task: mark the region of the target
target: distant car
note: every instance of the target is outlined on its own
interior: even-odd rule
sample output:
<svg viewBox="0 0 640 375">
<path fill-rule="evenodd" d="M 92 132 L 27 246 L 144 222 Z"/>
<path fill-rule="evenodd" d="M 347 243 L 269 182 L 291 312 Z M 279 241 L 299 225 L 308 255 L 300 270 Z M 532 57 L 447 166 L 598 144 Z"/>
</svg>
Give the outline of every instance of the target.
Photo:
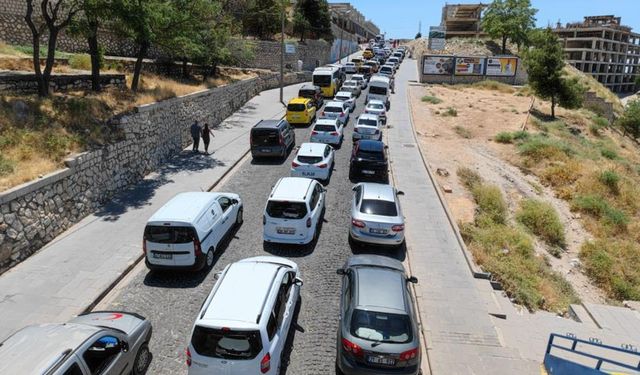
<svg viewBox="0 0 640 375">
<path fill-rule="evenodd" d="M 386 111 L 386 107 L 384 102 L 380 100 L 370 100 L 366 105 L 365 110 L 364 108 L 364 113 L 369 114 L 377 115 L 382 122 L 382 123 L 386 125 L 387 119 Z"/>
<path fill-rule="evenodd" d="M 352 139 L 354 142 L 360 140 L 373 140 L 382 141 L 382 124 L 378 116 L 373 114 L 363 114 L 358 117 L 354 126 L 354 130 L 352 135 Z"/>
<path fill-rule="evenodd" d="M 357 67 L 356 63 L 352 62 L 347 62 L 345 65 L 345 72 L 350 74 L 358 72 L 357 71 Z"/>
<path fill-rule="evenodd" d="M 352 241 L 379 245 L 400 246 L 404 243 L 404 233 L 405 227 L 404 218 L 397 195 L 403 193 L 397 191 L 394 187 L 387 184 L 369 183 L 359 183 L 352 188 L 354 192 L 352 201 L 350 239 Z"/>
<path fill-rule="evenodd" d="M 336 368 L 345 375 L 362 375 L 366 374 L 387 375 L 393 374 L 416 375 L 420 373 L 421 353 L 416 307 L 410 292 L 408 283 L 418 283 L 417 278 L 408 276 L 401 262 L 392 258 L 376 255 L 358 255 L 349 257 L 343 268 L 336 270 L 342 279 L 342 287 L 340 305 L 340 319 L 337 337 Z"/>
<path fill-rule="evenodd" d="M 97 374 L 111 375 L 128 374 L 140 375 L 145 374 L 151 361 L 151 354 L 149 350 L 149 343 L 152 333 L 151 323 L 143 317 L 134 313 L 114 311 L 100 311 L 80 315 L 67 323 L 31 325 L 17 331 L 0 344 L 0 374 L 90 375 Z"/>
<path fill-rule="evenodd" d="M 291 164 L 291 177 L 303 177 L 315 179 L 328 182 L 334 165 L 334 149 L 329 145 L 322 143 L 303 143 L 300 147 L 296 156 Z"/>
<path fill-rule="evenodd" d="M 366 89 L 367 88 L 368 80 L 363 74 L 354 74 L 351 78 L 352 81 L 355 81 L 359 83 L 362 90 Z"/>
<path fill-rule="evenodd" d="M 340 90 L 341 91 L 351 91 L 357 97 L 361 96 L 360 95 L 362 90 L 361 85 L 358 81 L 352 80 L 348 80 L 346 81 L 345 81 Z"/>
<path fill-rule="evenodd" d="M 336 119 L 319 119 L 315 123 L 311 132 L 310 139 L 311 142 L 320 143 L 325 143 L 338 146 L 342 143 L 344 126 L 341 122 Z"/>
<path fill-rule="evenodd" d="M 393 63 L 394 65 L 399 66 L 401 61 L 402 60 L 398 57 L 393 56 L 388 59 L 387 60 L 387 64 Z"/>
<path fill-rule="evenodd" d="M 324 107 L 320 115 L 320 119 L 336 119 L 346 126 L 349 119 L 349 115 L 351 111 L 348 103 L 341 101 L 329 101 Z"/>
<path fill-rule="evenodd" d="M 353 92 L 347 91 L 339 91 L 334 97 L 334 101 L 340 101 L 346 103 L 349 108 L 350 112 L 354 111 L 356 107 L 356 96 Z"/>
<path fill-rule="evenodd" d="M 351 157 L 349 175 L 350 179 L 361 178 L 366 178 L 375 179 L 384 182 L 388 182 L 388 159 L 386 147 L 383 142 L 371 140 L 364 140 L 355 142 Z"/>
<path fill-rule="evenodd" d="M 394 67 L 390 65 L 383 65 L 380 69 L 379 74 L 382 75 L 386 76 L 390 78 L 393 78 L 395 71 Z"/>
</svg>

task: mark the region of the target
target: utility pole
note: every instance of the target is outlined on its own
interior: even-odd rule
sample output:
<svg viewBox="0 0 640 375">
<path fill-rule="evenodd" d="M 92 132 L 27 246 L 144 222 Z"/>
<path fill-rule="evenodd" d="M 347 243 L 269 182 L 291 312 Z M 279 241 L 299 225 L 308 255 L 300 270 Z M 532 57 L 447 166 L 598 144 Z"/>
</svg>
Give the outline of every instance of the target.
<svg viewBox="0 0 640 375">
<path fill-rule="evenodd" d="M 279 94 L 280 98 L 280 102 L 283 106 L 287 106 L 284 102 L 283 92 L 284 84 L 284 66 L 285 44 L 285 40 L 284 36 L 285 32 L 285 1 L 283 0 L 281 3 L 281 44 L 280 49 L 281 47 L 280 64 L 280 89 Z"/>
</svg>

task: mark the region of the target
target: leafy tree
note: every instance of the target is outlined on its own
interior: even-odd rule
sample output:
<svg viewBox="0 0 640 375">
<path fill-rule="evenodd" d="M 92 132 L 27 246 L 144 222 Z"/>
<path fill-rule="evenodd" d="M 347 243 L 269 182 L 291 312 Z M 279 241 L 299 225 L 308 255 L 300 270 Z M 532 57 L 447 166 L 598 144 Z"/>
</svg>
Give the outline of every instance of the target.
<svg viewBox="0 0 640 375">
<path fill-rule="evenodd" d="M 304 36 L 307 31 L 312 39 L 324 39 L 332 43 L 334 37 L 331 28 L 331 18 L 327 0 L 297 0 L 293 18 L 293 27 L 295 32 L 301 35 L 301 41 L 304 41 Z"/>
<path fill-rule="evenodd" d="M 555 119 L 555 106 L 558 104 L 566 108 L 576 108 L 581 106 L 583 97 L 584 89 L 576 80 L 567 80 L 564 76 L 563 68 L 565 64 L 563 50 L 557 37 L 550 28 L 543 30 L 537 30 L 531 33 L 531 47 L 525 53 L 525 63 L 529 78 L 529 84 L 536 94 L 542 98 L 551 100 L 551 116 Z"/>
<path fill-rule="evenodd" d="M 280 30 L 281 20 L 281 5 L 275 0 L 252 0 L 250 4 L 243 20 L 243 23 L 246 34 L 252 35 L 264 40 L 271 39 L 275 33 Z"/>
<path fill-rule="evenodd" d="M 75 19 L 71 24 L 69 28 L 72 34 L 79 35 L 86 38 L 89 49 L 89 53 L 91 60 L 92 91 L 101 91 L 100 82 L 100 70 L 102 62 L 102 51 L 98 42 L 98 30 L 101 24 L 106 18 L 110 12 L 108 0 L 81 0 L 80 4 L 81 8 L 80 16 Z"/>
<path fill-rule="evenodd" d="M 26 0 L 26 9 L 25 20 L 32 34 L 33 60 L 34 70 L 38 84 L 38 96 L 44 97 L 49 95 L 49 86 L 51 73 L 54 65 L 57 39 L 59 33 L 69 25 L 81 8 L 80 0 Z M 43 35 L 46 29 L 48 32 L 48 38 L 47 53 L 44 70 L 41 69 L 40 62 L 40 39 Z M 40 16 L 34 15 L 34 4 L 40 7 Z"/>
<path fill-rule="evenodd" d="M 489 34 L 492 38 L 500 38 L 502 41 L 502 53 L 506 54 L 506 45 L 508 39 L 514 42 L 519 46 L 527 44 L 527 37 L 529 32 L 535 25 L 535 15 L 538 11 L 531 7 L 531 0 L 494 0 L 488 7 L 484 13 L 482 21 L 483 30 Z"/>
<path fill-rule="evenodd" d="M 415 37 L 415 39 L 418 39 L 422 38 L 422 34 L 419 32 L 418 32 Z"/>
<path fill-rule="evenodd" d="M 640 137 L 640 99 L 636 99 L 628 103 L 623 114 L 615 123 L 622 128 L 624 132 L 630 134 L 635 138 Z"/>
<path fill-rule="evenodd" d="M 304 42 L 305 38 L 305 33 L 311 29 L 311 24 L 302 11 L 301 6 L 300 7 L 301 2 L 297 3 L 293 16 L 293 32 L 300 35 L 300 42 Z"/>
</svg>

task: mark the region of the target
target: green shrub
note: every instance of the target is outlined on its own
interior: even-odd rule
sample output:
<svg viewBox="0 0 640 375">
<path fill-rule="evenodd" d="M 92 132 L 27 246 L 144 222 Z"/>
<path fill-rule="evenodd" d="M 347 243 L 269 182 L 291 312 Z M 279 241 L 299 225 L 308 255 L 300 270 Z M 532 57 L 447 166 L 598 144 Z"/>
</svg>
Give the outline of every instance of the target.
<svg viewBox="0 0 640 375">
<path fill-rule="evenodd" d="M 483 181 L 480 175 L 476 172 L 469 168 L 465 167 L 461 167 L 456 171 L 457 175 L 460 179 L 461 182 L 467 189 L 472 190 L 476 186 L 482 183 Z"/>
<path fill-rule="evenodd" d="M 616 125 L 622 128 L 624 132 L 632 135 L 633 137 L 638 138 L 640 135 L 640 99 L 636 99 L 627 104 L 627 105 L 622 116 L 616 121 Z"/>
<path fill-rule="evenodd" d="M 482 185 L 477 185 L 472 189 L 472 193 L 477 204 L 480 215 L 485 217 L 495 223 L 503 224 L 506 222 L 507 206 L 502 195 L 501 191 L 497 186 L 480 184 Z"/>
<path fill-rule="evenodd" d="M 456 109 L 452 107 L 448 107 L 445 112 L 442 113 L 442 116 L 445 116 L 456 117 L 457 115 L 458 114 Z"/>
<path fill-rule="evenodd" d="M 597 239 L 599 240 L 585 242 L 581 248 L 580 257 L 587 275 L 594 279 L 596 283 L 608 293 L 610 297 L 620 300 L 640 300 L 640 248 L 635 241 L 623 241 L 610 238 Z"/>
<path fill-rule="evenodd" d="M 4 156 L 0 155 L 0 176 L 8 175 L 9 174 L 13 172 L 15 167 L 15 163 L 14 162 L 10 160 L 5 158 Z"/>
<path fill-rule="evenodd" d="M 613 207 L 609 207 L 604 214 L 604 220 L 605 224 L 621 229 L 624 229 L 629 224 L 630 220 L 626 213 Z"/>
<path fill-rule="evenodd" d="M 529 137 L 529 133 L 526 131 L 524 131 L 520 130 L 522 131 L 517 131 L 512 133 L 513 137 L 514 140 L 518 140 L 522 141 L 528 139 Z"/>
<path fill-rule="evenodd" d="M 602 172 L 601 172 L 599 176 L 599 181 L 609 188 L 610 189 L 615 192 L 617 192 L 618 188 L 618 184 L 620 180 L 620 175 L 616 172 L 613 170 L 606 170 Z"/>
<path fill-rule="evenodd" d="M 69 65 L 72 69 L 83 70 L 91 70 L 91 58 L 89 54 L 73 54 L 69 59 Z"/>
<path fill-rule="evenodd" d="M 558 246 L 564 248 L 566 244 L 564 227 L 556 211 L 552 205 L 544 202 L 532 199 L 525 199 L 520 204 L 519 210 L 516 214 L 516 219 L 526 227 L 533 233 L 541 238 L 547 243 L 552 246 Z"/>
<path fill-rule="evenodd" d="M 494 138 L 494 140 L 499 143 L 503 143 L 507 144 L 508 143 L 512 143 L 512 142 L 514 138 L 512 133 L 508 132 L 499 132 Z"/>
<path fill-rule="evenodd" d="M 606 158 L 612 160 L 614 160 L 618 158 L 618 156 L 616 152 L 612 150 L 608 149 L 601 149 L 601 155 Z"/>
<path fill-rule="evenodd" d="M 547 159 L 558 159 L 573 155 L 576 153 L 566 142 L 547 138 L 543 136 L 536 136 L 534 137 L 530 137 L 519 146 L 519 153 L 532 161 L 537 162 Z"/>
<path fill-rule="evenodd" d="M 573 207 L 585 213 L 590 214 L 594 216 L 600 217 L 605 214 L 608 209 L 609 209 L 609 205 L 602 196 L 596 195 L 585 195 L 583 196 L 579 196 L 574 199 L 573 203 Z"/>
<path fill-rule="evenodd" d="M 429 96 L 428 94 L 427 96 L 423 96 L 421 99 L 422 102 L 425 102 L 431 104 L 438 104 L 442 102 L 442 100 L 434 96 Z"/>
<path fill-rule="evenodd" d="M 458 125 L 454 127 L 455 132 L 461 137 L 466 139 L 470 139 L 473 137 L 471 132 L 466 128 Z"/>
</svg>

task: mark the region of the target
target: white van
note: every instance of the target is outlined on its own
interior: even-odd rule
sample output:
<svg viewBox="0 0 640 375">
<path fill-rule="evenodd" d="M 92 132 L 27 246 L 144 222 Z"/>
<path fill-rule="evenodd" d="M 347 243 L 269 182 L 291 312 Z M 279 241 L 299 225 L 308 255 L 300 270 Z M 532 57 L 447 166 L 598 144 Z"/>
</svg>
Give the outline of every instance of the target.
<svg viewBox="0 0 640 375">
<path fill-rule="evenodd" d="M 296 177 L 286 177 L 280 179 L 273 188 L 266 205 L 263 218 L 263 238 L 265 242 L 305 245 L 313 241 L 318 236 L 318 229 L 324 213 L 326 191 L 318 181 L 312 179 Z"/>
<path fill-rule="evenodd" d="M 236 375 L 255 374 L 267 374 L 278 375 L 281 371 L 281 359 L 300 293 L 300 289 L 303 284 L 297 264 L 284 258 L 269 256 L 262 256 L 242 260 L 227 266 L 220 274 L 217 281 L 202 307 L 197 317 L 191 333 L 191 338 L 186 351 L 186 360 L 189 375 L 222 374 Z"/>
<path fill-rule="evenodd" d="M 386 104 L 387 110 L 390 108 L 390 100 L 389 100 L 391 84 L 391 78 L 384 76 L 376 75 L 371 78 L 369 85 L 369 89 L 366 100 L 368 102 L 372 100 L 379 100 Z"/>
<path fill-rule="evenodd" d="M 187 192 L 178 194 L 158 210 L 148 221 L 144 231 L 143 246 L 147 267 L 152 270 L 171 269 L 182 269 L 199 270 L 213 265 L 215 250 L 228 233 L 233 229 L 234 225 L 241 225 L 243 220 L 243 203 L 237 194 L 227 193 Z"/>
</svg>

